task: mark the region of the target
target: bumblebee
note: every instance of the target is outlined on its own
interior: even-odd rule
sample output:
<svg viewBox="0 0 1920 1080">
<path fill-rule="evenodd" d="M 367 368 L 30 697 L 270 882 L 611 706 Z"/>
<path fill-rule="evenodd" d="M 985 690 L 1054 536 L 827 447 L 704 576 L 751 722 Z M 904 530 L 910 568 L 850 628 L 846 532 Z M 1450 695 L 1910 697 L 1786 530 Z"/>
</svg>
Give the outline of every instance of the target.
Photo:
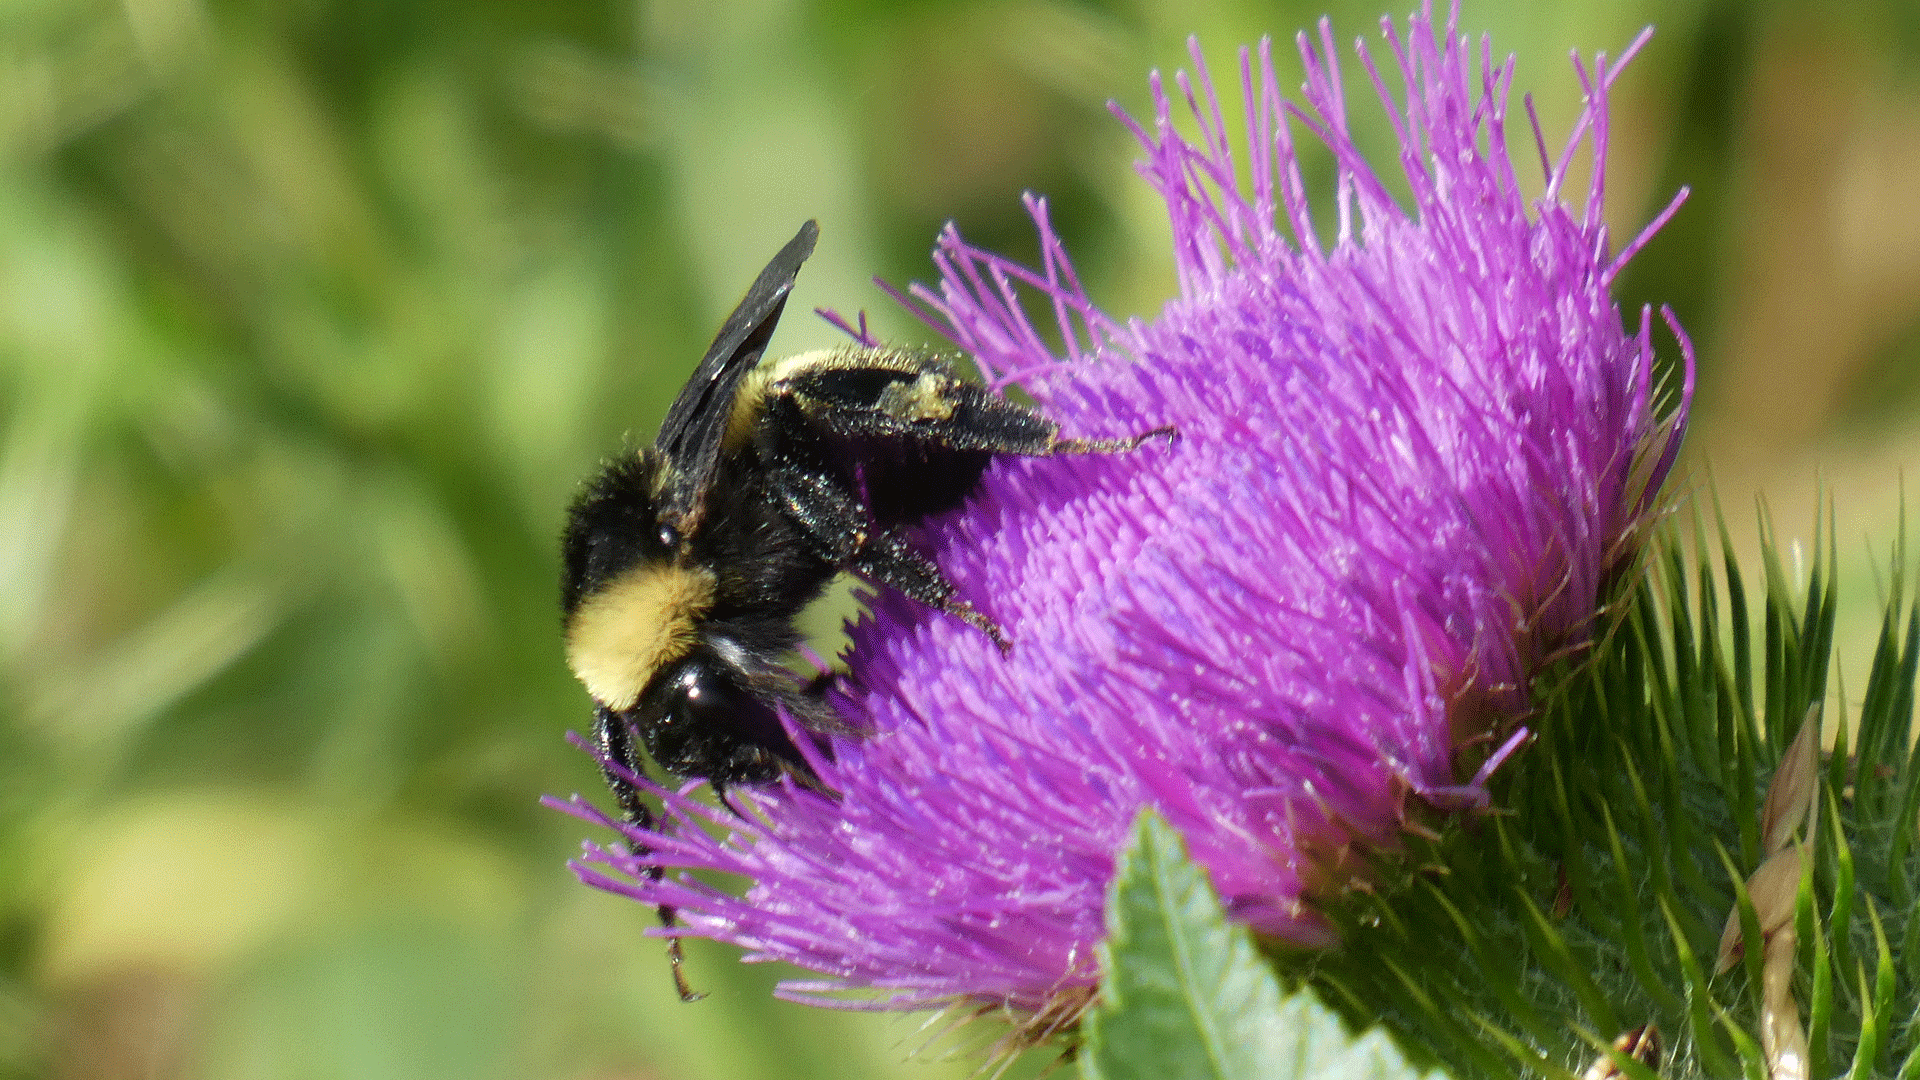
<svg viewBox="0 0 1920 1080">
<path fill-rule="evenodd" d="M 853 733 L 822 700 L 828 676 L 803 683 L 785 663 L 800 642 L 794 620 L 840 573 L 850 573 L 961 619 L 1008 649 L 1002 629 L 967 601 L 905 534 L 916 522 L 962 504 L 994 456 L 1124 452 L 1169 429 L 1116 440 L 1062 439 L 1055 423 L 962 377 L 949 361 L 924 349 L 852 346 L 769 360 L 764 355 L 801 265 L 814 251 L 818 226 L 809 220 L 760 273 L 670 407 L 654 445 L 605 466 L 571 505 L 563 539 L 562 605 L 566 659 L 595 702 L 595 736 L 614 795 L 629 821 L 648 828 L 654 819 L 628 777 L 643 773 L 635 738 L 660 768 L 682 778 L 705 778 L 723 802 L 727 786 L 766 783 L 786 773 L 817 783 L 780 716 L 812 734 Z M 674 952 L 674 975 L 682 996 L 690 998 Z"/>
</svg>

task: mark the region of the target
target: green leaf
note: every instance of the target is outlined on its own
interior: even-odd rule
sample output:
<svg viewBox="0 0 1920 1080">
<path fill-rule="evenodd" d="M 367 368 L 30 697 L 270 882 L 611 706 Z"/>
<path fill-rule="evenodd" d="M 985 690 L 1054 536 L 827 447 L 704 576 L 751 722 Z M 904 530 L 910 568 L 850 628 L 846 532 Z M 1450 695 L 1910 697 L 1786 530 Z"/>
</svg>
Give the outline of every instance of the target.
<svg viewBox="0 0 1920 1080">
<path fill-rule="evenodd" d="M 1339 1018 L 1306 990 L 1286 999 L 1244 928 L 1230 924 L 1203 871 L 1187 858 L 1177 833 L 1156 815 L 1143 811 L 1121 858 L 1108 900 L 1108 939 L 1101 949 L 1104 974 L 1098 1003 L 1084 1022 L 1083 1074 L 1090 1080 L 1248 1080 L 1410 1078 L 1420 1075 L 1380 1030 L 1355 1039 Z"/>
</svg>

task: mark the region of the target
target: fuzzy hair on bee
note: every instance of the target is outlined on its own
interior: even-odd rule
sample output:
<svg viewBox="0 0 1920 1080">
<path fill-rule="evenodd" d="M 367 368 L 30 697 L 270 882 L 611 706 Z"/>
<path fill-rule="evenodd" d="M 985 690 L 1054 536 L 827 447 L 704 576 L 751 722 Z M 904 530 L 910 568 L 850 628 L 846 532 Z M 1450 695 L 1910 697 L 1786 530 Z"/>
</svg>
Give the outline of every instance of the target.
<svg viewBox="0 0 1920 1080">
<path fill-rule="evenodd" d="M 567 662 L 595 703 L 594 736 L 615 798 L 631 823 L 650 828 L 654 818 L 629 777 L 644 775 L 640 747 L 669 775 L 706 779 L 722 801 L 729 786 L 768 783 L 784 773 L 814 781 L 782 715 L 806 735 L 856 734 L 822 698 L 828 676 L 802 681 L 786 663 L 801 642 L 795 618 L 845 572 L 966 622 L 1007 650 L 1012 644 L 906 537 L 915 523 L 961 505 L 995 457 L 1125 452 L 1170 428 L 1122 439 L 1063 439 L 1057 426 L 1027 406 L 999 397 L 930 349 L 854 345 L 769 360 L 765 353 L 801 266 L 814 250 L 818 226 L 809 220 L 760 273 L 670 407 L 654 444 L 606 465 L 571 504 L 564 533 L 561 601 Z M 690 1000 L 675 941 L 672 952 L 676 985 Z"/>
</svg>

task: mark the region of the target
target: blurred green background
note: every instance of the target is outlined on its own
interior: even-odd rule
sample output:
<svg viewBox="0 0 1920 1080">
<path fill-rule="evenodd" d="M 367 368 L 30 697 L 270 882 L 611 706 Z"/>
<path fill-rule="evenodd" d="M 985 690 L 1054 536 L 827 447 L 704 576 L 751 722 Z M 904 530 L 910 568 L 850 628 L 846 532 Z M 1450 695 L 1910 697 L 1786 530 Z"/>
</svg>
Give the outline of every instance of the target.
<svg viewBox="0 0 1920 1080">
<path fill-rule="evenodd" d="M 1218 69 L 1263 32 L 1288 39 L 1326 4 L 958 0 L 699 3 L 688 0 L 7 0 L 0 4 L 0 834 L 0 1077 L 542 1078 L 968 1076 L 973 1061 L 928 1061 L 920 1019 L 820 1012 L 769 1000 L 776 972 L 695 943 L 688 970 L 708 1001 L 673 1001 L 649 911 L 577 886 L 562 866 L 587 831 L 535 798 L 598 788 L 592 764 L 562 739 L 589 716 L 557 648 L 555 538 L 568 495 L 601 455 L 650 436 L 664 405 L 758 266 L 809 216 L 825 230 L 778 344 L 784 351 L 835 340 L 808 308 L 870 309 L 883 336 L 925 338 L 867 283 L 928 277 L 927 251 L 943 221 L 1017 256 L 1036 250 L 1017 196 L 1044 192 L 1093 292 L 1115 313 L 1150 315 L 1173 288 L 1162 219 L 1104 102 L 1144 107 L 1146 70 L 1183 63 L 1185 36 L 1200 33 Z M 1843 556 L 1890 538 L 1902 463 L 1920 463 L 1920 8 L 1906 1 L 1811 14 L 1788 4 L 1467 1 L 1464 24 L 1513 52 L 1555 140 L 1578 107 L 1567 51 L 1618 50 L 1648 21 L 1660 32 L 1617 93 L 1612 221 L 1624 238 L 1684 183 L 1695 198 L 1623 283 L 1627 302 L 1672 301 L 1700 346 L 1702 386 L 1686 481 L 1713 474 L 1738 523 L 1765 492 L 1788 536 L 1805 529 L 1818 476 L 1839 501 Z M 1379 7 L 1343 0 L 1331 10 L 1342 39 L 1372 33 Z"/>
</svg>

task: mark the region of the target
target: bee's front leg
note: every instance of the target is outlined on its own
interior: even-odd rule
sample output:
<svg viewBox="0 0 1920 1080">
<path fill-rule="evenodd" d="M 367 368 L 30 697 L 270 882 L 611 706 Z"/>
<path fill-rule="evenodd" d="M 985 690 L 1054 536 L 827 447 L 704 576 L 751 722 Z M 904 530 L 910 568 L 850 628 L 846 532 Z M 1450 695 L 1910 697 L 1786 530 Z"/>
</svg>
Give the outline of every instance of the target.
<svg viewBox="0 0 1920 1080">
<path fill-rule="evenodd" d="M 623 768 L 632 775 L 641 775 L 643 767 L 634 748 L 630 727 L 622 717 L 604 706 L 596 707 L 595 739 L 602 758 L 602 771 L 628 824 L 643 830 L 654 831 L 656 818 L 633 783 L 619 771 Z M 683 949 L 679 937 L 668 938 L 667 951 L 674 986 L 683 1002 L 693 1002 L 705 997 L 706 992 L 692 990 L 683 971 Z M 676 908 L 662 904 L 655 907 L 661 926 L 671 929 L 677 925 Z M 647 877 L 656 882 L 664 878 L 664 868 L 649 862 L 644 871 Z M 652 850 L 629 838 L 628 849 L 637 858 L 645 858 Z"/>
</svg>

